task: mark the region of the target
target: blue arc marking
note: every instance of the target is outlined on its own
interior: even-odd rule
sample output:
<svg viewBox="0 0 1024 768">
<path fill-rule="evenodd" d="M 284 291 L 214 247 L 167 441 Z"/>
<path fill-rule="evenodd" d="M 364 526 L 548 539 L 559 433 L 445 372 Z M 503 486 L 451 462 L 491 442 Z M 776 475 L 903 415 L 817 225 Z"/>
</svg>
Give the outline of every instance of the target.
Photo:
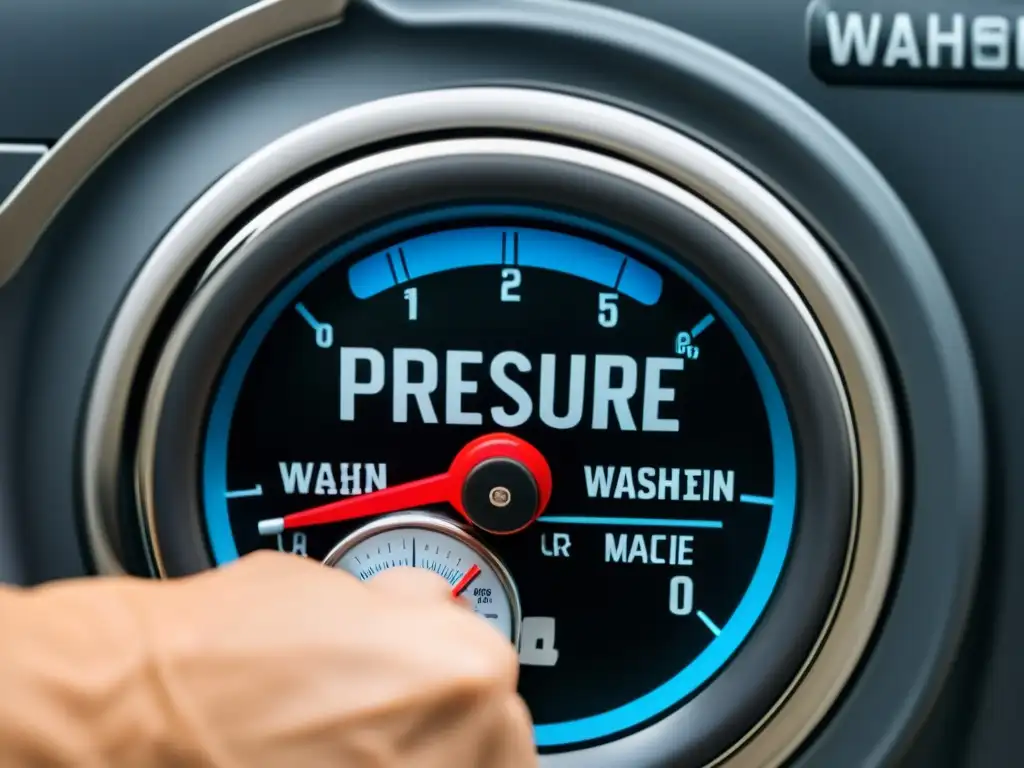
<svg viewBox="0 0 1024 768">
<path fill-rule="evenodd" d="M 569 516 L 542 516 L 537 519 L 537 523 L 592 525 L 622 526 L 659 527 L 718 529 L 723 528 L 723 522 L 714 520 L 659 519 L 641 518 Z"/>
<path fill-rule="evenodd" d="M 769 603 L 784 567 L 795 527 L 797 477 L 795 441 L 782 394 L 763 354 L 736 314 L 702 279 L 647 243 L 589 220 L 528 206 L 487 206 L 458 206 L 409 216 L 353 238 L 309 265 L 274 295 L 249 326 L 229 359 L 213 399 L 203 447 L 202 466 L 204 510 L 213 560 L 221 566 L 239 558 L 230 522 L 227 494 L 228 439 L 236 403 L 250 365 L 271 327 L 313 281 L 333 265 L 385 238 L 399 239 L 405 231 L 427 225 L 508 216 L 529 217 L 537 221 L 566 224 L 624 243 L 659 266 L 663 273 L 671 273 L 688 282 L 709 304 L 715 317 L 728 329 L 745 357 L 759 388 L 770 430 L 773 452 L 773 481 L 767 538 L 749 587 L 731 616 L 721 625 L 719 634 L 687 666 L 652 690 L 626 704 L 598 714 L 574 720 L 535 725 L 535 740 L 539 747 L 558 747 L 605 738 L 642 724 L 672 708 L 702 686 L 727 663 L 754 628 Z M 480 227 L 445 231 L 446 237 L 467 238 L 469 254 L 459 254 L 453 238 L 447 241 L 446 269 L 474 265 L 486 255 L 488 264 L 500 264 L 500 228 Z M 635 300 L 653 304 L 661 295 L 660 277 L 656 294 L 650 279 L 645 293 L 630 281 L 649 267 L 630 261 L 622 272 L 620 292 L 629 287 Z M 575 260 L 601 265 L 609 264 L 600 245 L 580 240 L 567 243 Z M 373 296 L 374 278 L 369 265 L 349 273 L 353 290 Z M 416 247 L 402 243 L 410 278 L 427 272 L 429 261 L 419 261 L 419 238 Z M 603 285 L 613 285 L 623 258 L 618 254 L 611 277 L 604 267 L 572 268 L 572 274 L 600 276 Z M 525 266 L 533 256 L 525 235 L 541 231 L 521 229 L 520 262 Z M 407 278 L 402 268 L 393 281 L 388 267 L 388 285 L 380 284 L 379 291 Z M 543 268 L 553 269 L 561 257 L 546 258 Z M 442 241 L 437 239 L 433 249 L 440 254 Z"/>
<path fill-rule="evenodd" d="M 396 285 L 428 275 L 462 268 L 482 266 L 500 266 L 506 263 L 502 242 L 509 230 L 498 227 L 468 227 L 420 236 L 404 244 L 402 248 L 377 253 L 355 262 L 349 269 L 348 278 L 351 291 L 359 299 L 370 298 Z M 516 266 L 545 269 L 576 276 L 610 288 L 647 306 L 656 304 L 662 292 L 662 277 L 653 269 L 606 246 L 560 232 L 528 228 L 519 228 L 514 231 L 518 238 Z M 394 268 L 398 250 L 403 252 L 404 270 Z"/>
</svg>

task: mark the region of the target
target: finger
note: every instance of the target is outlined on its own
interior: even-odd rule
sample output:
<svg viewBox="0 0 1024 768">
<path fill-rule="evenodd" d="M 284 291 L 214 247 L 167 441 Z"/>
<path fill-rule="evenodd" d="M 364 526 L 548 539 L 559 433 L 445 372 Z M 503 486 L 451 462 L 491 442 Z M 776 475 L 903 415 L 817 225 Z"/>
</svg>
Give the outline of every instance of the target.
<svg viewBox="0 0 1024 768">
<path fill-rule="evenodd" d="M 497 721 L 493 726 L 482 763 L 490 768 L 536 768 L 539 762 L 533 736 L 532 718 L 522 698 L 516 694 L 503 699 Z"/>
<path fill-rule="evenodd" d="M 423 569 L 402 566 L 387 569 L 367 582 L 370 587 L 384 593 L 391 597 L 420 601 L 438 602 L 451 599 L 451 585 L 437 573 Z"/>
</svg>

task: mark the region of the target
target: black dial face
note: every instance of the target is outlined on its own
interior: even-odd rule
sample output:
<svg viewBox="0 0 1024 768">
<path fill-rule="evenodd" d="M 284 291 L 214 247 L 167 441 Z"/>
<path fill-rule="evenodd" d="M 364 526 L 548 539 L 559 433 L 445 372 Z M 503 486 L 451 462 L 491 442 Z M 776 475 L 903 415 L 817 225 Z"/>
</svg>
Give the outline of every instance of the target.
<svg viewBox="0 0 1024 768">
<path fill-rule="evenodd" d="M 606 740 L 661 718 L 700 691 L 734 656 L 766 612 L 784 569 L 796 526 L 797 465 L 793 432 L 780 387 L 750 330 L 705 279 L 651 247 L 599 225 L 546 211 L 478 208 L 421 214 L 340 244 L 299 271 L 263 305 L 240 338 L 220 375 L 208 417 L 201 462 L 203 507 L 212 557 L 218 565 L 263 547 L 323 560 L 340 541 L 371 521 L 409 508 L 443 515 L 462 524 L 505 565 L 521 600 L 521 692 L 533 712 L 538 746 L 551 751 Z M 511 439 L 516 449 L 459 465 L 468 444 Z M 472 563 L 435 567 L 456 585 Z M 367 502 L 381 491 L 432 478 L 425 483 Z M 374 559 L 378 568 L 407 562 L 398 555 Z M 334 504 L 360 497 L 362 507 Z M 300 519 L 287 516 L 322 507 Z"/>
</svg>

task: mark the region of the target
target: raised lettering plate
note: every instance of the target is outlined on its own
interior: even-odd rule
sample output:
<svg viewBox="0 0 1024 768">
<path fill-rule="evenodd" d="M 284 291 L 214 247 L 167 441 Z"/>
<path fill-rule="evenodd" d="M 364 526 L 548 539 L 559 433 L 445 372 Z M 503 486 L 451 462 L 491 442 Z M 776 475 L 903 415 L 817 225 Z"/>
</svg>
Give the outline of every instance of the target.
<svg viewBox="0 0 1024 768">
<path fill-rule="evenodd" d="M 995 88 L 1024 87 L 1024 6 L 1002 5 L 968 9 L 964 3 L 912 9 L 910 2 L 879 2 L 839 3 L 828 0 L 813 0 L 808 7 L 807 20 L 810 66 L 815 75 L 825 83 L 841 85 L 911 86 Z"/>
</svg>

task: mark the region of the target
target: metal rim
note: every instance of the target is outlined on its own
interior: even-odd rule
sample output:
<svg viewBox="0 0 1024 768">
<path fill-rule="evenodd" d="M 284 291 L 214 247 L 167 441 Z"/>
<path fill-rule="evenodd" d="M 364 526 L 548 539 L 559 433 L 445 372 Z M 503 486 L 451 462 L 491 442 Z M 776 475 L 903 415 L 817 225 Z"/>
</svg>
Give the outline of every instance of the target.
<svg viewBox="0 0 1024 768">
<path fill-rule="evenodd" d="M 0 256 L 0 285 L 4 284 L 26 260 L 48 224 L 78 188 L 105 159 L 160 110 L 175 99 L 217 73 L 258 52 L 287 40 L 340 22 L 348 0 L 261 0 L 220 20 L 179 43 L 131 75 L 80 118 L 50 150 L 42 146 L 44 157 L 24 178 L 6 200 L 0 199 L 0 238 L 6 245 Z"/>
<path fill-rule="evenodd" d="M 796 749 L 826 714 L 853 673 L 880 616 L 891 578 L 898 537 L 901 500 L 901 449 L 895 408 L 883 359 L 868 322 L 829 254 L 785 205 L 748 174 L 698 142 L 631 112 L 579 98 L 527 89 L 483 88 L 417 93 L 369 103 L 325 117 L 274 142 L 218 181 L 170 230 L 141 271 L 111 329 L 102 356 L 86 416 L 83 485 L 90 536 L 103 564 L 111 571 L 118 567 L 106 537 L 103 510 L 115 508 L 127 397 L 148 337 L 175 287 L 220 232 L 221 221 L 239 214 L 257 198 L 299 171 L 345 151 L 420 131 L 477 128 L 508 129 L 563 137 L 606 150 L 651 168 L 699 195 L 724 212 L 770 254 L 803 297 L 823 331 L 846 384 L 858 445 L 861 511 L 845 596 L 836 610 L 831 630 L 796 687 L 770 720 L 738 750 L 724 758 L 726 765 L 742 768 L 778 765 Z"/>
<path fill-rule="evenodd" d="M 464 527 L 446 518 L 423 511 L 411 511 L 383 517 L 368 523 L 342 539 L 323 560 L 323 564 L 335 568 L 345 554 L 374 535 L 403 528 L 416 528 L 449 536 L 471 549 L 495 572 L 510 604 L 512 627 L 512 645 L 519 649 L 522 618 L 521 604 L 515 580 L 502 561 Z"/>
</svg>

